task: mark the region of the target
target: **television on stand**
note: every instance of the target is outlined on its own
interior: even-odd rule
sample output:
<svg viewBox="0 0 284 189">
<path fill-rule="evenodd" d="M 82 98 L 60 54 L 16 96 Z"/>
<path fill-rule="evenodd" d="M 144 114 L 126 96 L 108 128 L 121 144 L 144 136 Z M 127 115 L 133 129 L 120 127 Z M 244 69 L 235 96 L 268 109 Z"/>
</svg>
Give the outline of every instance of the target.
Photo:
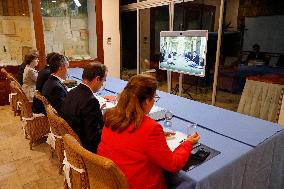
<svg viewBox="0 0 284 189">
<path fill-rule="evenodd" d="M 206 30 L 190 30 L 186 31 L 162 31 L 160 34 L 160 55 L 159 68 L 163 70 L 167 70 L 184 74 L 194 75 L 196 76 L 203 77 L 205 76 L 206 56 L 207 49 L 208 31 Z"/>
</svg>

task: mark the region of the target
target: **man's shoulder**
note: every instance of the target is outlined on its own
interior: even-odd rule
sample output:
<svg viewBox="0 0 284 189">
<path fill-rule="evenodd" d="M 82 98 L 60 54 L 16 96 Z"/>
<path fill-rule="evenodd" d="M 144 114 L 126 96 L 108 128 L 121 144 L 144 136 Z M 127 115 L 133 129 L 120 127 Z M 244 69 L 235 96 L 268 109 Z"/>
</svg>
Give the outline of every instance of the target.
<svg viewBox="0 0 284 189">
<path fill-rule="evenodd" d="M 79 85 L 80 86 L 78 86 L 70 91 L 68 93 L 64 101 L 65 105 L 69 107 L 70 106 L 66 104 L 77 104 L 77 106 L 83 109 L 88 106 L 88 107 L 92 107 L 96 109 L 97 107 L 101 107 L 100 106 L 98 101 L 92 93 L 90 93 L 84 88 Z"/>
<path fill-rule="evenodd" d="M 49 68 L 45 68 L 41 70 L 40 70 L 38 74 L 39 76 L 43 76 L 48 75 L 50 76 L 51 72 L 50 74 L 50 69 Z"/>
<path fill-rule="evenodd" d="M 79 85 L 70 91 L 69 90 L 68 96 L 80 96 L 81 100 L 86 101 L 90 100 L 90 98 L 91 100 L 93 96 L 92 92 L 90 92 L 88 88 L 85 86 L 81 84 L 79 84 Z"/>
<path fill-rule="evenodd" d="M 45 84 L 47 86 L 54 86 L 59 85 L 59 83 L 60 81 L 56 78 L 54 76 L 50 75 Z"/>
<path fill-rule="evenodd" d="M 43 91 L 50 90 L 59 89 L 59 88 L 65 91 L 65 89 L 63 85 L 61 84 L 59 80 L 51 75 L 44 84 L 43 89 Z"/>
</svg>

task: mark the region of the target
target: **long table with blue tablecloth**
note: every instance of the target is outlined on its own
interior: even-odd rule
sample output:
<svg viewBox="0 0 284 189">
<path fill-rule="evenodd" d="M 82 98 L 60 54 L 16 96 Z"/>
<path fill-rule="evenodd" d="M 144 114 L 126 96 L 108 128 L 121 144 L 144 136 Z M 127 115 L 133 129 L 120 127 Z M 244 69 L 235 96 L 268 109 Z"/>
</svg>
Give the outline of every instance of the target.
<svg viewBox="0 0 284 189">
<path fill-rule="evenodd" d="M 193 169 L 189 171 L 180 171 L 175 174 L 167 174 L 170 188 L 179 188 L 200 189 L 207 188 L 225 189 L 234 188 L 262 189 L 271 188 L 284 188 L 284 128 L 274 123 L 263 120 L 194 101 L 160 91 L 156 93 L 162 98 L 155 104 L 173 112 L 174 116 L 172 130 L 188 133 L 188 125 L 194 123 L 198 124 L 197 130 L 201 136 L 200 142 L 205 145 L 218 151 L 221 153 Z M 107 77 L 106 86 L 101 95 L 115 95 L 121 92 L 126 84 L 126 82 L 112 77 Z M 80 83 L 83 70 L 79 68 L 71 68 L 69 71 L 70 75 Z"/>
</svg>

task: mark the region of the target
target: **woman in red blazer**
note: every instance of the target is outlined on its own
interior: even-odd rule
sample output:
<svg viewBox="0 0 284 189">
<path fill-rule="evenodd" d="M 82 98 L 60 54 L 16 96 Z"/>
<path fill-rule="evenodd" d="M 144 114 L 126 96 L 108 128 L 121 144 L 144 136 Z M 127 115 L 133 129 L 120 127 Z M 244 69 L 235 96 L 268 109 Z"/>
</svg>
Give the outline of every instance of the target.
<svg viewBox="0 0 284 189">
<path fill-rule="evenodd" d="M 172 152 L 167 145 L 165 135 L 162 127 L 159 123 L 147 116 L 151 109 L 155 101 L 157 82 L 155 78 L 144 75 L 138 75 L 131 78 L 121 94 L 117 106 L 107 111 L 104 116 L 105 126 L 102 132 L 101 141 L 98 148 L 98 154 L 114 161 L 120 168 L 125 175 L 131 188 L 146 188 L 161 189 L 166 188 L 166 184 L 163 173 L 163 169 L 172 172 L 177 172 L 184 166 L 188 159 L 193 145 L 198 141 L 200 137 L 197 133 L 188 137 L 186 141 L 181 144 Z"/>
</svg>

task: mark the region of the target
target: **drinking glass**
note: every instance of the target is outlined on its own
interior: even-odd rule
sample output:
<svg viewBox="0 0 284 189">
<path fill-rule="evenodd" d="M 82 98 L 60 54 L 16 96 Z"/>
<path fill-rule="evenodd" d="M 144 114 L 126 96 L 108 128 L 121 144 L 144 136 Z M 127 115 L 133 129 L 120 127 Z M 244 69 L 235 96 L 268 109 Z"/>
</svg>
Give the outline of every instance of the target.
<svg viewBox="0 0 284 189">
<path fill-rule="evenodd" d="M 171 127 L 172 125 L 172 121 L 173 113 L 170 111 L 169 110 L 165 111 L 164 119 L 165 117 L 164 126 L 167 127 Z"/>
<path fill-rule="evenodd" d="M 194 132 L 198 132 L 197 131 L 198 124 L 197 123 L 191 123 L 187 125 L 187 135 L 190 135 L 196 133 Z"/>
</svg>

